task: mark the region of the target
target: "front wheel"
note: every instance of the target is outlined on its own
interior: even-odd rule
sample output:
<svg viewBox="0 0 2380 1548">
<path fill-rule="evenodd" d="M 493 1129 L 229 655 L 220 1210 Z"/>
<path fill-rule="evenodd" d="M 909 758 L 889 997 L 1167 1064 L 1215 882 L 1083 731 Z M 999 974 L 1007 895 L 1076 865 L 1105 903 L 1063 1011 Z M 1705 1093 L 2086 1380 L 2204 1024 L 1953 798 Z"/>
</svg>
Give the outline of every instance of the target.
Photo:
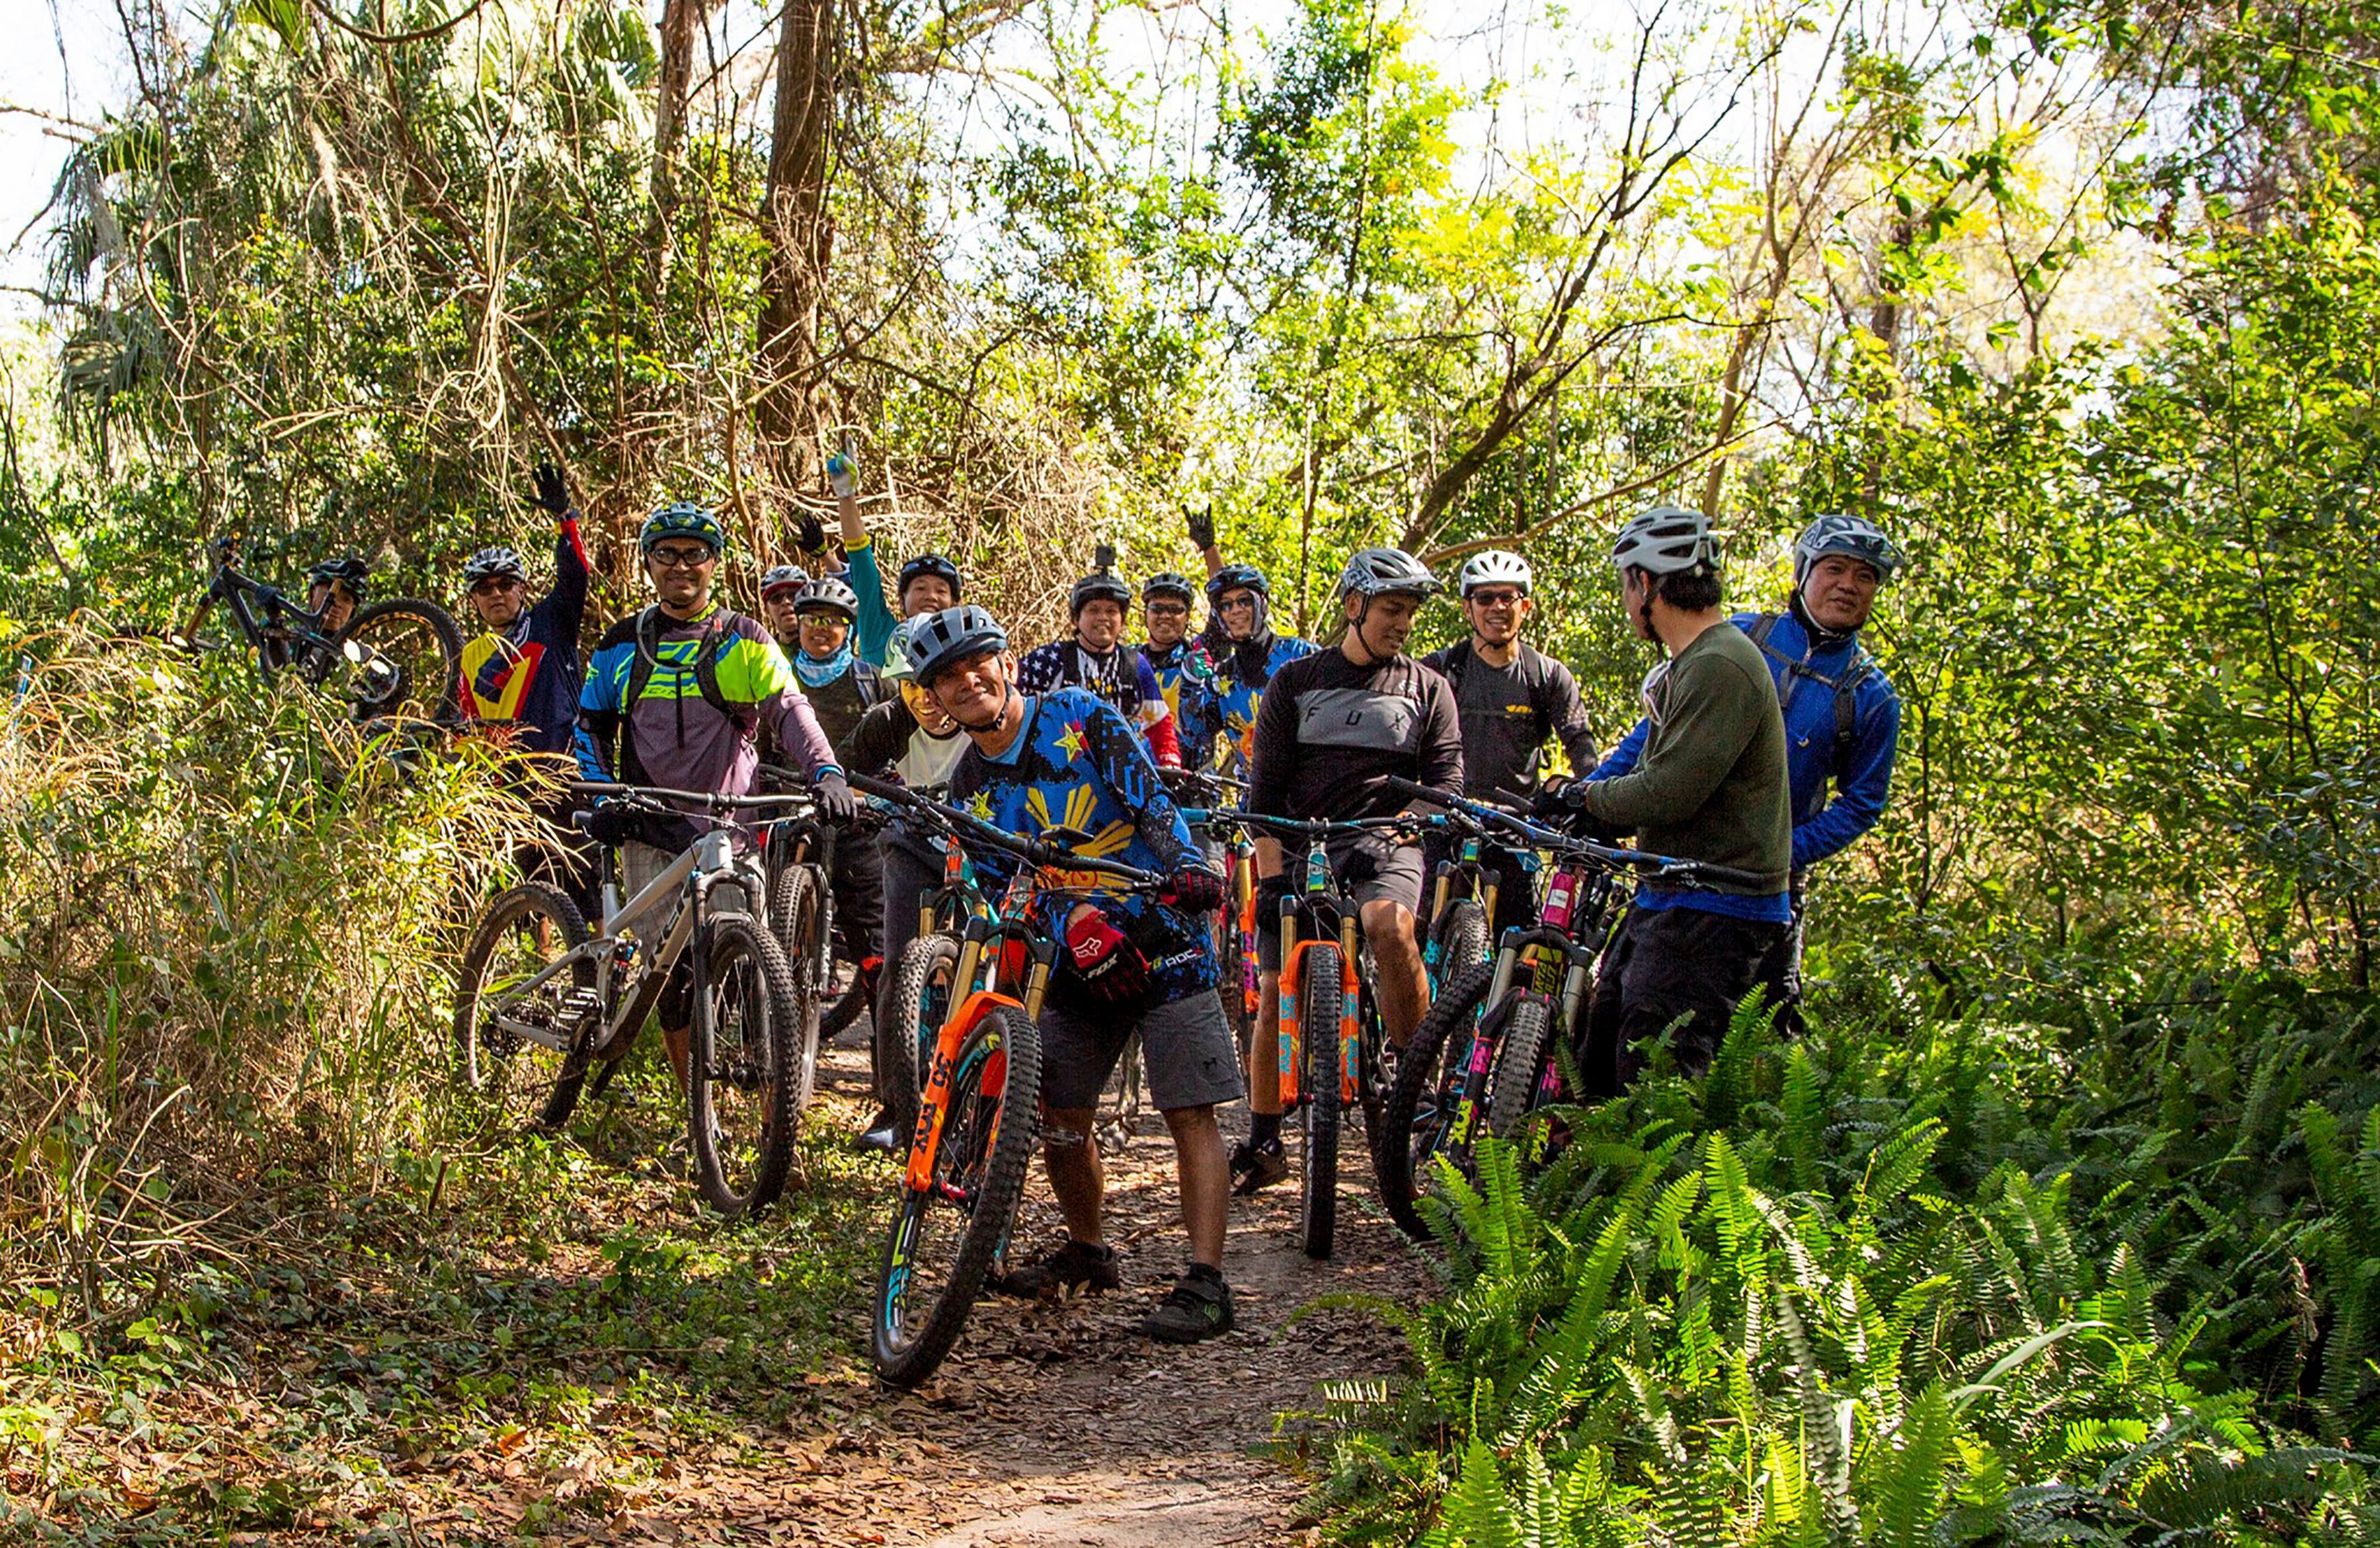
<svg viewBox="0 0 2380 1548">
<path fill-rule="evenodd" d="M 324 681 L 352 701 L 358 720 L 414 720 L 451 725 L 459 722 L 461 635 L 452 616 L 434 603 L 401 597 L 361 606 L 332 640 L 335 653 L 321 663 Z"/>
<path fill-rule="evenodd" d="M 930 1376 L 956 1343 L 991 1262 L 1005 1244 L 1022 1193 L 1033 1145 L 1040 1085 L 1038 1031 L 1028 1018 L 1007 1006 L 994 1006 L 968 1030 L 954 1057 L 926 1187 L 905 1187 L 885 1244 L 872 1336 L 873 1361 L 882 1380 L 906 1390 Z"/>
<path fill-rule="evenodd" d="M 1303 1249 L 1308 1258 L 1326 1259 L 1331 1255 L 1335 1237 L 1338 1154 L 1342 1111 L 1340 1030 L 1342 1011 L 1340 951 L 1334 944 L 1316 944 L 1305 954 L 1299 1001 L 1300 1078 L 1306 1099 L 1302 1169 L 1301 1234 Z"/>
<path fill-rule="evenodd" d="M 528 883 L 503 893 L 490 903 L 474 930 L 458 969 L 453 1024 L 456 1081 L 465 1093 L 504 1127 L 559 1127 L 570 1117 L 584 1079 L 587 1026 L 598 1010 L 596 964 L 584 955 L 555 971 L 547 969 L 589 941 L 589 932 L 577 908 L 558 890 Z M 561 1042 L 558 1050 L 537 1041 L 540 1034 Z"/>
<path fill-rule="evenodd" d="M 1549 1054 L 1551 1007 L 1544 996 L 1529 992 L 1512 1006 L 1489 1079 L 1488 1128 L 1497 1138 L 1509 1141 L 1517 1138 L 1537 1102 Z"/>
<path fill-rule="evenodd" d="M 1427 1229 L 1414 1201 L 1429 1180 L 1428 1161 L 1451 1143 L 1480 1008 L 1493 978 L 1494 963 L 1491 958 L 1475 963 L 1465 972 L 1447 981 L 1404 1052 L 1384 1106 L 1380 1129 L 1373 1150 L 1381 1201 L 1394 1222 L 1412 1238 L 1424 1238 Z"/>
<path fill-rule="evenodd" d="M 687 1073 L 688 1136 L 700 1192 L 715 1210 L 730 1219 L 763 1208 L 781 1192 L 790 1167 L 798 1112 L 796 1054 L 802 1015 L 797 983 L 775 940 L 745 913 L 713 916 L 705 926 L 710 982 L 694 1004 Z"/>
<path fill-rule="evenodd" d="M 904 947 L 891 975 L 876 1018 L 874 1047 L 879 1093 L 892 1118 L 904 1152 L 910 1143 L 937 1037 L 951 1011 L 960 943 L 956 935 L 939 932 L 915 938 Z"/>
</svg>

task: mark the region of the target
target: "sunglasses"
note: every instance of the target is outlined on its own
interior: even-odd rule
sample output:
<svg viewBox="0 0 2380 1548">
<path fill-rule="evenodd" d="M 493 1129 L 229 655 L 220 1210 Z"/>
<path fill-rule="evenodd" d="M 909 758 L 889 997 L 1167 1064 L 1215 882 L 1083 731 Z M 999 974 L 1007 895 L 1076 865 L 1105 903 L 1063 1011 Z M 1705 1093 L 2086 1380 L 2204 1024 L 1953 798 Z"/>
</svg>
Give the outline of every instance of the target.
<svg viewBox="0 0 2380 1548">
<path fill-rule="evenodd" d="M 470 595 L 480 596 L 506 593 L 520 589 L 522 582 L 516 579 L 505 577 L 481 579 L 470 587 Z"/>
<path fill-rule="evenodd" d="M 715 562 L 717 555 L 707 548 L 656 548 L 649 552 L 648 560 L 659 567 L 698 568 Z"/>
<path fill-rule="evenodd" d="M 1475 591 L 1466 600 L 1478 606 L 1492 607 L 1516 605 L 1520 601 L 1524 600 L 1523 593 L 1513 591 Z"/>
<path fill-rule="evenodd" d="M 1153 602 L 1147 604 L 1147 611 L 1150 616 L 1186 616 L 1190 611 L 1187 604 L 1176 603 L 1159 603 Z"/>
<path fill-rule="evenodd" d="M 1239 597 L 1226 598 L 1220 602 L 1220 606 L 1222 611 L 1253 610 L 1257 604 L 1257 599 L 1252 595 L 1244 595 Z"/>
<path fill-rule="evenodd" d="M 832 627 L 848 628 L 852 621 L 838 614 L 804 613 L 796 616 L 796 623 L 803 627 Z"/>
</svg>

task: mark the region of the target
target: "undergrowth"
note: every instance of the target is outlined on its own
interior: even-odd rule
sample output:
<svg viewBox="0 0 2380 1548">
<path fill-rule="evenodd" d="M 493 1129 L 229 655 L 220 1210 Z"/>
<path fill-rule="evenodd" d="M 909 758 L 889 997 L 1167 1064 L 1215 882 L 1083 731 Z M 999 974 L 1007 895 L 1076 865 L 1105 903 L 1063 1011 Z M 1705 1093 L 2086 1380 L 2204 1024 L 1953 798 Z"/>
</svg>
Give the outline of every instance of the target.
<svg viewBox="0 0 2380 1548">
<path fill-rule="evenodd" d="M 2313 995 L 2293 981 L 2252 976 L 2216 994 L 2177 979 L 2138 1011 L 2022 1022 L 2004 1007 L 1943 1018 L 1891 992 L 1872 1010 L 1780 1045 L 1748 1008 L 1703 1079 L 1650 1078 L 1621 1102 L 1542 1115 L 1535 1137 L 1559 1152 L 1534 1176 L 1512 1149 L 1486 1145 L 1475 1186 L 1448 1172 L 1430 1208 L 1445 1293 L 1417 1312 L 1381 1307 L 1408 1335 L 1413 1371 L 1394 1392 L 1335 1392 L 1321 1506 L 1338 1541 L 1456 1544 L 2350 1543 L 2380 1541 L 2369 1444 L 2380 1415 L 2380 1008 L 2368 994 Z"/>
</svg>

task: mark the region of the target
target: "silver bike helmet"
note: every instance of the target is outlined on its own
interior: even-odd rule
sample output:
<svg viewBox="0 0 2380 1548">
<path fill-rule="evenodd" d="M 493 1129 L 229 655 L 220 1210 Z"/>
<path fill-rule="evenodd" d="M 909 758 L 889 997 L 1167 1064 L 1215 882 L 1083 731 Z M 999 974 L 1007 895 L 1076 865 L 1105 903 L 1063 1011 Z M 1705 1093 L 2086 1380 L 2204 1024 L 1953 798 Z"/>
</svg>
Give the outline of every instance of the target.
<svg viewBox="0 0 2380 1548">
<path fill-rule="evenodd" d="M 484 579 L 504 577 L 526 583 L 528 575 L 521 555 L 510 547 L 495 545 L 480 549 L 471 555 L 463 567 L 462 579 L 467 591 Z"/>
<path fill-rule="evenodd" d="M 1399 593 L 1426 598 L 1442 590 L 1442 581 L 1427 567 L 1407 553 L 1392 547 L 1369 547 L 1353 554 L 1340 579 L 1336 594 L 1342 598 L 1353 594 L 1369 598 Z"/>
<path fill-rule="evenodd" d="M 797 588 L 806 584 L 810 579 L 807 571 L 800 567 L 792 565 L 778 565 L 770 567 L 761 576 L 759 592 L 764 601 L 780 590 L 790 587 Z"/>
<path fill-rule="evenodd" d="M 839 613 L 847 621 L 856 622 L 858 607 L 856 593 L 843 580 L 832 578 L 820 578 L 808 580 L 800 586 L 792 602 L 796 616 L 817 612 Z"/>
<path fill-rule="evenodd" d="M 939 671 L 961 660 L 988 652 L 1004 652 L 1010 647 L 1007 632 L 987 610 L 973 604 L 963 604 L 911 620 L 911 634 L 906 645 L 907 658 L 916 680 L 929 687 Z"/>
</svg>

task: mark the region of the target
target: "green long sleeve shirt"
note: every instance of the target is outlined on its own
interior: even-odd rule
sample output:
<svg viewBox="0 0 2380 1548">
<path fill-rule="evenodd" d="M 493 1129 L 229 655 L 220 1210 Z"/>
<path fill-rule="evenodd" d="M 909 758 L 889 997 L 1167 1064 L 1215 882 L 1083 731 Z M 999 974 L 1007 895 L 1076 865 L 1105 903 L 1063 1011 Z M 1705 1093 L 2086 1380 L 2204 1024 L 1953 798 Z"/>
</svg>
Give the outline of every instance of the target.
<svg viewBox="0 0 2380 1548">
<path fill-rule="evenodd" d="M 1585 786 L 1585 810 L 1609 826 L 1634 832 L 1637 846 L 1647 852 L 1700 860 L 1758 873 L 1766 880 L 1759 887 L 1706 881 L 1693 889 L 1742 896 L 1766 896 L 1786 892 L 1791 858 L 1791 823 L 1784 726 L 1772 680 L 1759 651 L 1742 631 L 1722 623 L 1706 630 L 1677 655 L 1652 689 L 1647 707 L 1651 726 L 1641 758 L 1632 772 Z"/>
</svg>

